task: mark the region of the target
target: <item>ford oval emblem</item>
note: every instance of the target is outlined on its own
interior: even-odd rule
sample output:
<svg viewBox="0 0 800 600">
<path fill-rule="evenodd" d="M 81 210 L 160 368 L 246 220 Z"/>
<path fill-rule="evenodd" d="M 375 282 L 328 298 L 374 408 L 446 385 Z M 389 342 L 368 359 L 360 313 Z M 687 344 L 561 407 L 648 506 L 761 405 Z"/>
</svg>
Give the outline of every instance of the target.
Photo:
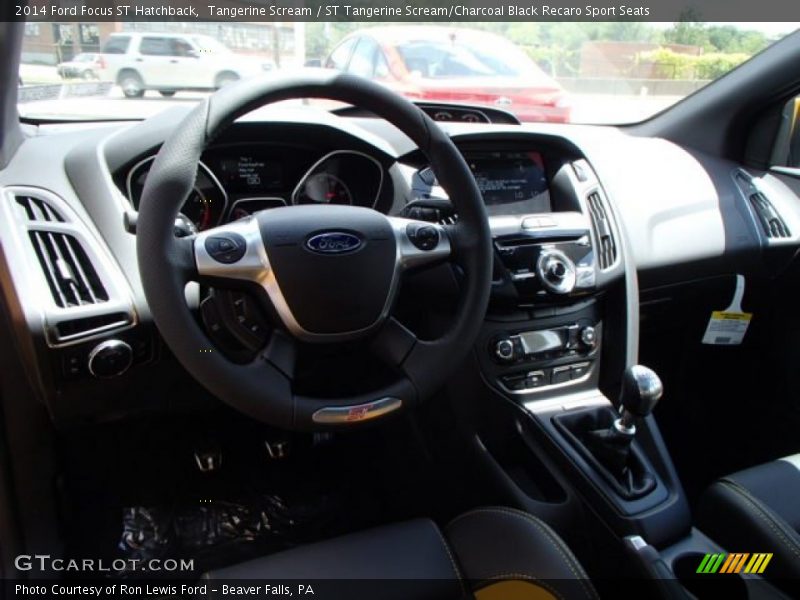
<svg viewBox="0 0 800 600">
<path fill-rule="evenodd" d="M 356 251 L 362 246 L 362 240 L 357 236 L 353 234 L 345 232 L 327 232 L 315 235 L 307 240 L 306 245 L 309 249 L 315 252 L 325 254 L 338 254 Z"/>
</svg>

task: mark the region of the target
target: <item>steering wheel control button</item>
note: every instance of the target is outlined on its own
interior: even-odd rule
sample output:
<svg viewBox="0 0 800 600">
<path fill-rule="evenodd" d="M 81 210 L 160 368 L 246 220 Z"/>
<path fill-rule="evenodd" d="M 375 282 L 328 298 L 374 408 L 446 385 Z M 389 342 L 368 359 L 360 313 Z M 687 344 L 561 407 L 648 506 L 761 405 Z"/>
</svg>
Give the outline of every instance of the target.
<svg viewBox="0 0 800 600">
<path fill-rule="evenodd" d="M 133 362 L 133 353 L 131 347 L 127 343 L 120 340 L 113 339 L 107 340 L 97 345 L 90 353 L 88 357 L 88 369 L 91 374 L 98 378 L 109 378 L 121 375 L 126 372 Z"/>
<path fill-rule="evenodd" d="M 440 236 L 436 227 L 429 225 L 409 224 L 406 229 L 407 236 L 414 246 L 420 250 L 425 251 L 430 251 L 434 249 L 438 246 L 440 240 Z"/>
<path fill-rule="evenodd" d="M 571 293 L 575 287 L 576 281 L 576 268 L 574 262 L 565 254 L 558 250 L 548 250 L 541 253 L 537 262 L 537 272 L 543 285 L 549 292 L 562 295 Z"/>
<path fill-rule="evenodd" d="M 218 262 L 225 264 L 231 264 L 240 260 L 244 255 L 246 251 L 246 242 L 243 236 L 231 232 L 209 237 L 205 240 L 205 249 L 212 258 Z"/>
</svg>

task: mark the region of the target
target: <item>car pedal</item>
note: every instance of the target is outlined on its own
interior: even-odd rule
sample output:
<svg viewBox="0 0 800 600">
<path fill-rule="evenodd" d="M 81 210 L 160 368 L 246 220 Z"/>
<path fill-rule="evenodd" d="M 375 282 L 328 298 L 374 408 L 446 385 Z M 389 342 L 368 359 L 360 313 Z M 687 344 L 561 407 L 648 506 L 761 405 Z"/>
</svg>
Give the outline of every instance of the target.
<svg viewBox="0 0 800 600">
<path fill-rule="evenodd" d="M 271 460 L 280 460 L 285 458 L 288 456 L 290 448 L 290 444 L 288 440 L 283 439 L 279 440 L 265 440 L 264 445 L 266 449 L 268 458 Z"/>
<path fill-rule="evenodd" d="M 199 451 L 194 451 L 194 458 L 196 466 L 200 472 L 207 473 L 213 472 L 217 470 L 221 467 L 222 459 L 222 453 L 218 451 L 207 451 L 203 452 Z"/>
</svg>

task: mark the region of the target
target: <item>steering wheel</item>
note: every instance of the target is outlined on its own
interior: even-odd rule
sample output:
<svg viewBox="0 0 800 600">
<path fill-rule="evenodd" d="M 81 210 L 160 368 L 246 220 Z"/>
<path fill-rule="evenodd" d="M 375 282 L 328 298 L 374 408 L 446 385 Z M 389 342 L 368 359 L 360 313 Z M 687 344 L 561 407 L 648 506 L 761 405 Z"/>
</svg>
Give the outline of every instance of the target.
<svg viewBox="0 0 800 600">
<path fill-rule="evenodd" d="M 296 76 L 248 79 L 224 88 L 198 104 L 164 143 L 150 169 L 141 197 L 137 229 L 137 255 L 142 284 L 153 319 L 166 343 L 187 371 L 217 397 L 257 420 L 289 430 L 311 430 L 349 426 L 374 421 L 413 406 L 437 390 L 473 345 L 486 311 L 490 289 L 492 258 L 491 236 L 481 194 L 465 161 L 448 136 L 421 109 L 380 85 L 346 74 L 310 71 Z M 238 117 L 272 102 L 302 98 L 325 98 L 364 108 L 394 124 L 425 153 L 458 214 L 457 224 L 446 226 L 390 216 L 357 206 L 310 205 L 275 208 L 187 237 L 174 236 L 175 218 L 192 190 L 201 154 L 211 141 Z M 248 364 L 236 364 L 215 349 L 185 302 L 185 287 L 191 281 L 223 288 L 248 288 L 276 316 L 276 327 L 265 347 Z M 292 392 L 298 343 L 331 344 L 356 341 L 365 344 L 393 369 L 395 379 L 381 389 L 360 393 L 354 397 L 316 398 Z M 420 340 L 391 314 L 403 272 L 439 264 L 450 260 L 464 273 L 458 305 L 449 330 L 436 340 Z"/>
</svg>

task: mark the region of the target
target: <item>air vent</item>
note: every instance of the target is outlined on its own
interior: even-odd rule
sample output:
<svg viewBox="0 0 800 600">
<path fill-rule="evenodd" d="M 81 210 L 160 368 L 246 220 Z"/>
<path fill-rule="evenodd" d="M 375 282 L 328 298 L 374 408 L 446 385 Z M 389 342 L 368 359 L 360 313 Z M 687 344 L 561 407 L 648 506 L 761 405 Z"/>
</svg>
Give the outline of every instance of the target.
<svg viewBox="0 0 800 600">
<path fill-rule="evenodd" d="M 606 208 L 600 195 L 598 192 L 592 192 L 587 197 L 587 201 L 590 213 L 590 216 L 596 240 L 599 246 L 597 254 L 599 266 L 601 270 L 605 270 L 611 267 L 615 263 L 617 256 L 617 246 L 614 237 L 613 232 Z"/>
<path fill-rule="evenodd" d="M 62 308 L 97 304 L 108 301 L 108 295 L 87 255 L 76 238 L 70 234 L 51 231 L 31 230 L 28 234 L 56 305 Z"/>
<path fill-rule="evenodd" d="M 763 193 L 757 191 L 749 195 L 749 200 L 761 224 L 766 237 L 772 239 L 781 239 L 790 237 L 791 233 L 783 220 L 778 214 L 771 203 Z"/>
<path fill-rule="evenodd" d="M 60 340 L 68 340 L 83 335 L 87 332 L 99 332 L 128 325 L 130 321 L 128 313 L 111 313 L 101 315 L 70 320 L 57 323 L 55 329 Z"/>
<path fill-rule="evenodd" d="M 40 321 L 48 347 L 62 347 L 99 337 L 111 331 L 136 326 L 137 319 L 128 284 L 105 244 L 77 214 L 70 203 L 48 190 L 38 187 L 13 186 L 0 188 L 0 241 L 6 251 L 6 265 L 29 322 Z"/>
<path fill-rule="evenodd" d="M 60 213 L 53 208 L 50 204 L 41 199 L 23 195 L 16 195 L 15 199 L 21 213 L 29 222 L 65 222 Z"/>
</svg>

